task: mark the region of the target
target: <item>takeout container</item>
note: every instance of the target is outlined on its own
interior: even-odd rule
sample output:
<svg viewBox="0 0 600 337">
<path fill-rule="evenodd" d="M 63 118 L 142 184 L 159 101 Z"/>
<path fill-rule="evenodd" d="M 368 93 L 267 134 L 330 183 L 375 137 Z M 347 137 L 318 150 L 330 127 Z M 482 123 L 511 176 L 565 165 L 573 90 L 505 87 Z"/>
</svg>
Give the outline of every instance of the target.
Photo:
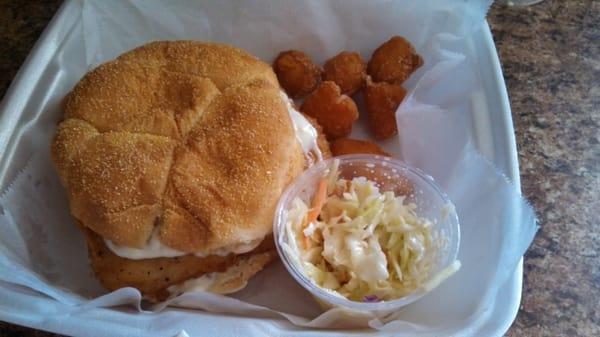
<svg viewBox="0 0 600 337">
<path fill-rule="evenodd" d="M 334 160 L 339 160 L 340 178 L 351 179 L 355 177 L 363 176 L 375 182 L 381 191 L 393 191 L 398 194 L 406 190 L 407 182 L 413 187 L 412 193 L 408 195 L 407 201 L 417 204 L 416 214 L 433 222 L 432 232 L 442 241 L 434 254 L 434 263 L 426 283 L 441 271 L 449 267 L 457 258 L 460 240 L 460 225 L 454 206 L 432 177 L 393 158 L 375 155 L 360 154 L 340 156 L 323 161 L 311 167 L 298 177 L 283 193 L 277 206 L 274 218 L 274 236 L 277 249 L 283 263 L 289 272 L 298 283 L 311 293 L 320 305 L 326 307 L 342 307 L 358 311 L 368 311 L 380 314 L 396 310 L 419 299 L 428 292 L 420 287 L 406 296 L 391 301 L 369 302 L 351 301 L 329 290 L 319 287 L 305 274 L 298 258 L 289 255 L 282 245 L 295 238 L 289 238 L 284 228 L 288 220 L 288 212 L 294 199 L 298 197 L 307 204 L 310 205 L 320 179 L 324 177 Z"/>
<path fill-rule="evenodd" d="M 526 220 L 532 213 L 513 200 L 492 209 L 492 200 L 505 199 L 509 195 L 505 177 L 496 178 L 485 168 L 492 165 L 515 184 L 509 188 L 520 191 L 518 158 L 510 107 L 502 72 L 489 26 L 473 9 L 486 10 L 475 1 L 371 2 L 352 1 L 288 2 L 255 1 L 242 7 L 238 2 L 75 1 L 65 1 L 25 62 L 0 105 L 0 185 L 5 200 L 26 202 L 1 204 L 0 225 L 7 225 L 9 217 L 14 220 L 10 227 L 3 226 L 1 264 L 15 262 L 0 275 L 0 320 L 61 334 L 87 336 L 174 336 L 184 329 L 190 336 L 217 335 L 275 336 L 290 337 L 322 335 L 341 337 L 350 335 L 373 336 L 503 336 L 516 317 L 521 297 L 523 268 L 521 253 L 530 225 Z M 418 98 L 428 109 L 418 111 L 404 104 L 399 115 L 404 126 L 396 139 L 378 143 L 389 153 L 400 156 L 434 176 L 455 203 L 461 221 L 460 271 L 425 297 L 403 309 L 401 314 L 385 321 L 368 323 L 357 316 L 343 317 L 336 312 L 321 312 L 278 261 L 251 280 L 244 290 L 223 299 L 198 300 L 199 293 L 149 314 L 140 314 L 138 292 L 129 287 L 106 295 L 91 273 L 82 234 L 72 225 L 67 199 L 49 160 L 48 147 L 61 116 L 60 101 L 87 70 L 142 43 L 162 39 L 207 39 L 243 47 L 264 60 L 271 60 L 282 50 L 293 48 L 308 52 L 319 64 L 341 50 L 357 50 L 366 60 L 378 44 L 396 33 L 407 37 L 428 60 L 406 87 L 409 97 Z M 352 129 L 351 138 L 371 139 L 364 113 Z M 465 148 L 465 139 L 490 162 L 485 166 L 473 156 L 464 157 L 455 152 Z M 339 330 L 350 328 L 367 328 L 359 331 Z M 421 83 L 421 73 L 430 81 Z M 445 86 L 435 81 L 447 79 Z"/>
</svg>

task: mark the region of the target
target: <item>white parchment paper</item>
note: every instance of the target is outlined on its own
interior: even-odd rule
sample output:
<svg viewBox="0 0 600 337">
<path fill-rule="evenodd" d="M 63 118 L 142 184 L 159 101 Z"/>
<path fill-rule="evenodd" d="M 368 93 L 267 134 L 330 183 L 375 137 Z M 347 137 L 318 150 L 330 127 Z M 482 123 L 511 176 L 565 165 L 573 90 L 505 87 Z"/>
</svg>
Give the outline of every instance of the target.
<svg viewBox="0 0 600 337">
<path fill-rule="evenodd" d="M 398 110 L 399 137 L 381 144 L 389 151 L 433 176 L 455 203 L 461 224 L 460 271 L 422 299 L 387 317 L 378 317 L 335 309 L 324 312 L 316 305 L 305 290 L 295 283 L 280 263 L 273 264 L 254 278 L 244 290 L 230 297 L 204 293 L 186 294 L 161 305 L 141 308 L 139 291 L 129 288 L 106 294 L 91 274 L 83 238 L 73 224 L 65 194 L 50 163 L 48 148 L 42 148 L 23 164 L 23 171 L 0 199 L 0 287 L 20 285 L 55 299 L 60 313 L 32 309 L 29 325 L 51 329 L 44 317 L 54 314 L 52 324 L 86 315 L 91 308 L 129 306 L 126 310 L 161 311 L 167 305 L 196 309 L 199 319 L 185 324 L 201 324 L 210 330 L 225 322 L 217 318 L 224 314 L 261 320 L 252 320 L 255 331 L 294 335 L 298 328 L 369 328 L 360 335 L 377 332 L 397 336 L 469 335 L 488 320 L 499 287 L 514 270 L 519 260 L 531 242 L 537 228 L 533 211 L 506 178 L 473 147 L 471 134 L 474 111 L 473 99 L 482 93 L 476 70 L 474 52 L 468 41 L 475 28 L 480 27 L 488 6 L 487 1 L 269 1 L 256 0 L 195 3 L 184 1 L 83 1 L 81 30 L 84 43 L 77 52 L 84 53 L 87 66 L 91 68 L 143 43 L 164 39 L 188 39 L 217 41 L 244 48 L 270 63 L 280 50 L 299 49 L 308 53 L 319 63 L 343 50 L 359 51 L 367 60 L 376 47 L 393 35 L 402 35 L 411 41 L 426 62 L 406 83 L 409 94 Z M 358 138 L 368 138 L 368 133 L 362 117 L 352 134 Z M 145 336 L 165 336 L 171 327 L 146 330 Z M 96 335 L 83 328 L 72 333 L 79 335 Z M 127 335 L 126 330 L 114 329 L 114 335 Z M 0 291 L 0 301 L 7 301 L 7 294 Z"/>
</svg>

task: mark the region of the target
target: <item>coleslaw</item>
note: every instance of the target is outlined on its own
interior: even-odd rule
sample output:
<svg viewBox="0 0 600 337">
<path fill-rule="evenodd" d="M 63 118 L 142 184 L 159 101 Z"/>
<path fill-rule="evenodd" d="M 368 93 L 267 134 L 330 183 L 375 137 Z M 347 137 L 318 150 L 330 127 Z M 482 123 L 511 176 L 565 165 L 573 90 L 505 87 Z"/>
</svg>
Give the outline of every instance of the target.
<svg viewBox="0 0 600 337">
<path fill-rule="evenodd" d="M 404 296 L 418 289 L 430 290 L 461 267 L 458 261 L 432 278 L 430 274 L 435 263 L 436 251 L 444 242 L 432 228 L 433 222 L 417 215 L 415 203 L 409 202 L 406 195 L 397 195 L 392 191 L 380 191 L 375 182 L 363 177 L 356 177 L 350 180 L 339 178 L 339 161 L 335 160 L 318 186 L 310 206 L 299 198 L 294 199 L 288 213 L 285 229 L 290 239 L 284 248 L 294 257 L 310 280 L 320 287 L 354 301 L 371 302 L 393 300 Z"/>
</svg>

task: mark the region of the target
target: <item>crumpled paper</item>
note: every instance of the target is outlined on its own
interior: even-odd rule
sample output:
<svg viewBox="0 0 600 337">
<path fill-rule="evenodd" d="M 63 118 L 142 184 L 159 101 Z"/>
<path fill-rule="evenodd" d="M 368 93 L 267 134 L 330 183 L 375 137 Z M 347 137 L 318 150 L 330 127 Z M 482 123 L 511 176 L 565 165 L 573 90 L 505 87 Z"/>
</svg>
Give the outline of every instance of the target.
<svg viewBox="0 0 600 337">
<path fill-rule="evenodd" d="M 376 332 L 398 336 L 469 335 L 488 319 L 500 285 L 512 274 L 519 260 L 531 242 L 537 228 L 534 212 L 507 178 L 475 149 L 473 121 L 477 112 L 472 100 L 482 93 L 469 36 L 480 27 L 489 1 L 338 1 L 274 2 L 257 0 L 205 3 L 142 1 L 83 1 L 81 10 L 83 43 L 79 52 L 84 53 L 86 64 L 91 68 L 143 43 L 164 39 L 188 39 L 217 41 L 245 48 L 269 63 L 280 50 L 299 49 L 309 53 L 319 64 L 342 50 L 358 50 L 366 60 L 376 47 L 393 35 L 402 35 L 412 42 L 425 60 L 425 65 L 414 74 L 405 85 L 409 93 L 397 112 L 399 137 L 381 144 L 390 152 L 433 176 L 455 204 L 461 225 L 460 271 L 420 300 L 386 317 L 378 317 L 337 308 L 323 312 L 303 288 L 297 285 L 280 263 L 275 263 L 253 278 L 245 289 L 229 297 L 205 293 L 185 294 L 168 302 L 152 306 L 143 305 L 138 290 L 127 288 L 107 294 L 93 277 L 88 264 L 84 240 L 69 215 L 66 195 L 50 163 L 48 146 L 40 148 L 23 167 L 23 171 L 0 199 L 0 302 L 5 302 L 5 290 L 20 285 L 54 299 L 59 316 L 35 309 L 26 324 L 51 329 L 35 318 L 36 313 L 56 326 L 63 320 L 84 319 L 93 309 L 126 305 L 133 310 L 162 312 L 165 316 L 173 312 L 165 306 L 200 310 L 192 321 L 181 314 L 174 324 L 189 331 L 214 331 L 234 317 L 262 318 L 260 324 L 253 320 L 254 332 L 293 335 L 300 333 L 296 327 L 315 328 L 374 328 L 361 332 L 361 336 Z M 147 335 L 174 335 L 172 327 L 150 329 L 138 322 Z M 363 115 L 352 134 L 358 138 L 369 138 Z M 131 335 L 125 328 L 113 328 L 111 335 Z M 82 71 L 63 60 L 64 70 Z M 91 335 L 83 329 L 72 334 Z M 113 318 L 116 325 L 120 318 L 115 314 Z M 140 321 L 150 319 L 142 314 Z"/>
</svg>

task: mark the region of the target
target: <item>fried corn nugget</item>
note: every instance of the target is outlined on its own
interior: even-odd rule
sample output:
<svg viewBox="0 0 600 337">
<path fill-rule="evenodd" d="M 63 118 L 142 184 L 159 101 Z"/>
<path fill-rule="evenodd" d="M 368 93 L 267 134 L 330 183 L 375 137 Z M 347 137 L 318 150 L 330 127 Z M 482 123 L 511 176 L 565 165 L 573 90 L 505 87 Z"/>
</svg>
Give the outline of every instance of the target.
<svg viewBox="0 0 600 337">
<path fill-rule="evenodd" d="M 321 70 L 318 66 L 314 64 L 310 57 L 306 54 L 300 51 L 294 50 L 288 50 L 280 53 L 274 61 L 273 68 L 277 76 L 279 83 L 289 96 L 293 98 L 301 98 L 312 92 L 317 86 L 320 80 Z"/>
<path fill-rule="evenodd" d="M 354 167 L 351 172 L 347 172 L 348 168 L 342 168 L 340 173 L 343 177 L 345 175 L 356 177 L 364 177 L 374 182 L 379 186 L 383 186 L 383 191 L 392 191 L 397 195 L 410 196 L 414 191 L 414 186 L 407 178 L 398 173 L 395 173 L 383 170 L 380 168 Z"/>
<path fill-rule="evenodd" d="M 323 79 L 325 81 L 334 81 L 340 88 L 342 93 L 348 95 L 352 95 L 361 88 L 366 74 L 366 65 L 360 54 L 353 52 L 347 52 L 345 51 L 338 54 L 326 62 L 324 66 Z"/>
<path fill-rule="evenodd" d="M 335 140 L 330 143 L 331 152 L 333 156 L 338 156 L 348 154 L 373 154 L 377 155 L 390 156 L 390 154 L 384 151 L 380 146 L 375 143 L 369 141 L 347 138 L 340 138 Z"/>
<path fill-rule="evenodd" d="M 341 168 L 340 176 L 364 177 L 375 182 L 378 186 L 383 187 L 383 191 L 393 191 L 396 195 L 409 196 L 414 193 L 414 186 L 407 178 L 399 173 L 393 173 L 390 169 L 386 170 L 379 167 L 375 168 L 369 168 L 363 166 L 350 168 L 350 167 Z"/>
<path fill-rule="evenodd" d="M 397 126 L 395 116 L 395 112 L 401 102 L 405 96 L 406 92 L 400 85 L 386 83 L 388 82 L 373 83 L 368 75 L 364 89 L 365 106 L 367 111 L 370 130 L 376 139 L 385 139 L 397 134 Z"/>
<path fill-rule="evenodd" d="M 418 68 L 423 65 L 423 60 L 416 52 L 413 46 L 405 39 L 399 36 L 394 36 L 375 50 L 368 64 L 367 70 L 369 75 L 371 75 L 374 81 L 379 82 L 384 81 L 390 83 L 401 84 Z"/>
<path fill-rule="evenodd" d="M 351 131 L 353 122 L 357 120 L 359 115 L 357 107 L 353 100 L 348 96 L 341 94 L 340 88 L 333 81 L 324 81 L 319 86 L 310 96 L 308 96 L 302 105 L 300 110 L 307 115 L 316 119 L 318 123 L 322 127 L 327 139 L 331 140 L 348 135 Z"/>
<path fill-rule="evenodd" d="M 410 196 L 413 192 L 414 188 L 411 182 L 397 170 L 391 167 L 381 167 L 379 166 L 371 168 L 358 165 L 360 166 L 345 166 L 340 168 L 342 177 L 354 177 L 361 176 L 373 181 L 384 188 L 385 191 L 393 191 L 397 195 Z M 335 140 L 331 144 L 331 149 L 334 156 L 346 154 L 373 154 L 387 156 L 391 156 L 373 142 L 354 139 L 343 138 Z"/>
</svg>

